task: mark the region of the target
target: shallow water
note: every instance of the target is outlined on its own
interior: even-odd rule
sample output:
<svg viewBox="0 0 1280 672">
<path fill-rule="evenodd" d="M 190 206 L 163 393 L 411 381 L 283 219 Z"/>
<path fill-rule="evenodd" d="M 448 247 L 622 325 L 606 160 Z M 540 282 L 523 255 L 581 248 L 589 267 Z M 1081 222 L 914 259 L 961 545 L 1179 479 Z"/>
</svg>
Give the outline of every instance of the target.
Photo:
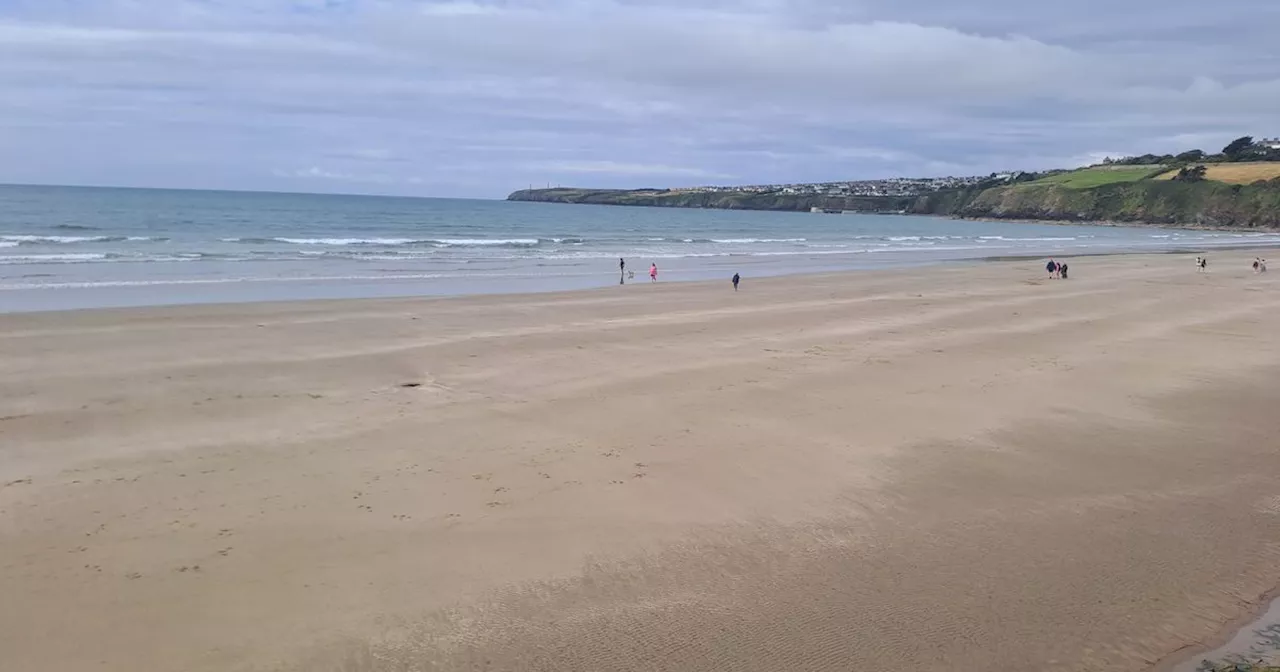
<svg viewBox="0 0 1280 672">
<path fill-rule="evenodd" d="M 1241 629 L 1224 645 L 1204 654 L 1199 655 L 1175 667 L 1173 672 L 1203 672 L 1220 669 L 1223 664 L 1242 663 L 1260 663 L 1270 665 L 1280 664 L 1280 598 L 1271 602 L 1267 610 L 1260 616 Z"/>
</svg>

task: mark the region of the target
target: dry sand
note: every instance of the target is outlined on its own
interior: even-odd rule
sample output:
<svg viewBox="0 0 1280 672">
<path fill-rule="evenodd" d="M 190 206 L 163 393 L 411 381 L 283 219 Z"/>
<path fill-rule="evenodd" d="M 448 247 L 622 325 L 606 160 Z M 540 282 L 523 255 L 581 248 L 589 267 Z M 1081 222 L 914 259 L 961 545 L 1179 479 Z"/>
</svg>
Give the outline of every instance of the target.
<svg viewBox="0 0 1280 672">
<path fill-rule="evenodd" d="M 1071 281 L 1045 280 L 1041 260 L 906 271 L 745 281 L 736 295 L 727 283 L 637 285 L 590 292 L 490 298 L 295 303 L 0 316 L 0 669 L 27 672 L 209 670 L 1136 670 L 1219 635 L 1224 624 L 1247 616 L 1280 581 L 1280 274 L 1251 274 L 1252 252 L 1215 253 L 1207 275 L 1195 273 L 1190 256 L 1162 255 L 1075 259 Z"/>
</svg>

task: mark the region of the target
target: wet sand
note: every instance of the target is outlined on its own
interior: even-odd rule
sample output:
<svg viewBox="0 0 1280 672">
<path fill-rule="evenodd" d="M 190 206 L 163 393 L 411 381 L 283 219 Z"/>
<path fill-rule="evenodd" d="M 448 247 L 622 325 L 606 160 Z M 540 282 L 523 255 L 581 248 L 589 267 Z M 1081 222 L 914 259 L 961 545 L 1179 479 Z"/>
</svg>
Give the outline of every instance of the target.
<svg viewBox="0 0 1280 672">
<path fill-rule="evenodd" d="M 0 315 L 0 670 L 740 670 L 939 669 L 1143 670 L 1214 637 L 1265 607 L 1262 597 L 1280 585 L 1280 344 L 1280 276 L 1249 272 L 1253 251 L 1213 254 L 1208 275 L 1195 273 L 1189 254 L 1072 259 L 1072 280 L 1047 280 L 1039 260 L 903 271 L 745 280 L 737 295 L 726 283 L 651 285 L 533 296 L 206 306 Z"/>
</svg>

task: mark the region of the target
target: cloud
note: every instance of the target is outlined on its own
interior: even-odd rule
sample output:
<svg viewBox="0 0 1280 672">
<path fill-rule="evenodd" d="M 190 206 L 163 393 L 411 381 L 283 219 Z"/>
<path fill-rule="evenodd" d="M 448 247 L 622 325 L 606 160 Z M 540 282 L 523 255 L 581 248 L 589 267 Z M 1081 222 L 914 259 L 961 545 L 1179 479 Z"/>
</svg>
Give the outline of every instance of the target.
<svg viewBox="0 0 1280 672">
<path fill-rule="evenodd" d="M 316 180 L 326 180 L 356 184 L 376 184 L 383 185 L 406 184 L 414 185 L 423 183 L 422 178 L 372 173 L 353 173 L 326 169 L 315 166 L 293 170 L 276 169 L 271 172 L 275 177 L 289 179 Z"/>
<path fill-rule="evenodd" d="M 526 183 L 590 181 L 601 186 L 631 186 L 645 178 L 765 182 L 1048 167 L 1097 155 L 1219 147 L 1236 135 L 1277 135 L 1274 111 L 1280 104 L 1280 59 L 1272 45 L 1280 4 L 1265 0 L 1227 0 L 1208 6 L 1141 0 L 1077 0 L 1069 6 L 999 1 L 700 0 L 641 3 L 601 0 L 445 1 L 387 0 L 9 0 L 0 4 L 0 154 L 23 160 L 0 161 L 0 181 L 106 183 L 183 187 L 361 189 L 404 194 L 499 196 Z"/>
<path fill-rule="evenodd" d="M 630 176 L 668 176 L 710 178 L 730 178 L 733 176 L 697 168 L 672 166 L 657 164 L 624 163 L 603 160 L 589 161 L 581 161 L 566 160 L 530 164 L 530 169 L 560 173 L 600 174 Z"/>
</svg>

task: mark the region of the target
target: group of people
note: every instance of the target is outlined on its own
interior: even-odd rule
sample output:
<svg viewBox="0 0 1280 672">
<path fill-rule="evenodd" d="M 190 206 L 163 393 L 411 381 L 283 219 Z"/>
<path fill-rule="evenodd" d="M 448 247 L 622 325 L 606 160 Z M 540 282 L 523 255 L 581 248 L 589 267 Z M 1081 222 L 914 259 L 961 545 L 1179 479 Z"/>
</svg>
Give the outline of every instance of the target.
<svg viewBox="0 0 1280 672">
<path fill-rule="evenodd" d="M 1050 278 L 1068 279 L 1068 264 L 1060 263 L 1052 259 L 1050 259 L 1046 266 L 1046 269 Z"/>
<path fill-rule="evenodd" d="M 1264 273 L 1267 271 L 1266 260 L 1261 258 L 1256 257 L 1254 261 L 1252 266 L 1255 273 Z"/>
<path fill-rule="evenodd" d="M 1206 272 L 1207 268 L 1207 258 L 1201 256 L 1197 256 L 1195 261 L 1197 269 L 1200 273 Z"/>
<path fill-rule="evenodd" d="M 626 263 L 625 258 L 619 258 L 620 280 L 620 284 L 625 284 L 625 280 L 629 278 L 634 280 L 634 272 L 628 272 L 626 269 Z M 656 283 L 658 278 L 658 268 L 656 263 L 651 263 L 649 274 L 652 283 Z M 741 278 L 739 274 L 735 272 L 731 280 L 735 292 L 738 291 Z"/>
</svg>

